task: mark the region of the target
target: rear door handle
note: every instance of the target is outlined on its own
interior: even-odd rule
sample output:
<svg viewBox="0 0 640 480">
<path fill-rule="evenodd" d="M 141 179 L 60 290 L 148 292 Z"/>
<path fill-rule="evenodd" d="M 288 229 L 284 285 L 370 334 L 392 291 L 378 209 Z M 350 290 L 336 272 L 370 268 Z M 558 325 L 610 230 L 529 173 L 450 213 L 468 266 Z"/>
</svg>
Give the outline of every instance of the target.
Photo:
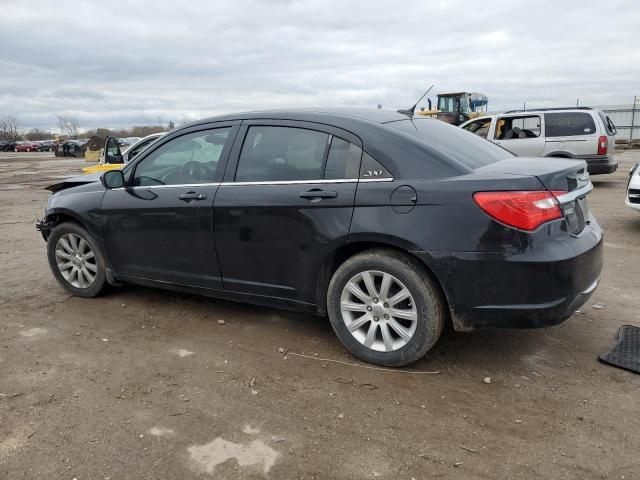
<svg viewBox="0 0 640 480">
<path fill-rule="evenodd" d="M 312 189 L 301 193 L 300 196 L 301 198 L 305 198 L 313 200 L 316 199 L 336 198 L 338 196 L 338 192 L 334 191 L 329 191 L 318 189 Z"/>
<path fill-rule="evenodd" d="M 188 193 L 181 194 L 177 197 L 181 200 L 188 202 L 195 200 L 205 200 L 207 197 L 207 195 L 203 193 L 190 192 L 186 192 Z"/>
</svg>

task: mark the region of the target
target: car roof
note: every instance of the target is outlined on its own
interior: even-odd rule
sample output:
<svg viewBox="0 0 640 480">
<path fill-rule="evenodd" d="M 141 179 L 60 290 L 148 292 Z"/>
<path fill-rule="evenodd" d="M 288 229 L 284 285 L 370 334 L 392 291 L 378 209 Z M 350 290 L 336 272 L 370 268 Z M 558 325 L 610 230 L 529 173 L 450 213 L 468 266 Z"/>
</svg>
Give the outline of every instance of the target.
<svg viewBox="0 0 640 480">
<path fill-rule="evenodd" d="M 590 107 L 565 107 L 563 108 L 541 108 L 537 109 L 517 110 L 512 110 L 503 112 L 497 115 L 503 115 L 507 114 L 512 115 L 518 115 L 532 113 L 552 113 L 575 112 L 582 112 L 587 113 L 592 112 L 595 114 L 599 111 Z"/>
<path fill-rule="evenodd" d="M 364 121 L 382 124 L 402 120 L 406 120 L 408 116 L 391 110 L 356 108 L 293 108 L 289 109 L 254 111 L 250 111 L 217 116 L 206 118 L 193 122 L 188 125 L 195 125 L 205 123 L 234 120 L 267 119 L 281 119 L 317 121 L 321 118 L 345 119 L 352 119 L 356 121 Z"/>
<path fill-rule="evenodd" d="M 255 120 L 307 122 L 339 129 L 350 133 L 361 140 L 365 152 L 391 172 L 395 179 L 410 178 L 428 178 L 425 167 L 428 157 L 432 167 L 437 166 L 443 176 L 454 176 L 472 171 L 467 166 L 448 161 L 446 153 L 438 151 L 415 135 L 410 134 L 398 127 L 400 123 L 407 122 L 433 123 L 433 127 L 457 128 L 433 118 L 403 114 L 391 110 L 347 108 L 301 108 L 297 109 L 267 110 L 237 113 L 206 118 L 181 126 L 167 134 L 166 141 L 190 131 L 207 128 L 213 124 L 232 121 Z"/>
</svg>

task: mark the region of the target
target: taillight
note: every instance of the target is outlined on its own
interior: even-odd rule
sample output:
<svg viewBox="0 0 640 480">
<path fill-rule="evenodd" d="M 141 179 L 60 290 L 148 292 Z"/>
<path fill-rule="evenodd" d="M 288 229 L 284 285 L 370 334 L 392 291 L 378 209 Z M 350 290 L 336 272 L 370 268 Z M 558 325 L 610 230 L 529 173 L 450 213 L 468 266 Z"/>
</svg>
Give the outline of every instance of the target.
<svg viewBox="0 0 640 480">
<path fill-rule="evenodd" d="M 557 219 L 563 216 L 556 197 L 567 192 L 531 191 L 495 191 L 493 192 L 478 192 L 473 195 L 474 202 L 487 214 L 494 219 L 506 225 L 531 232 L 544 223 Z"/>
<path fill-rule="evenodd" d="M 608 146 L 608 137 L 606 136 L 600 136 L 598 140 L 598 144 L 597 155 L 605 155 L 607 154 Z"/>
</svg>

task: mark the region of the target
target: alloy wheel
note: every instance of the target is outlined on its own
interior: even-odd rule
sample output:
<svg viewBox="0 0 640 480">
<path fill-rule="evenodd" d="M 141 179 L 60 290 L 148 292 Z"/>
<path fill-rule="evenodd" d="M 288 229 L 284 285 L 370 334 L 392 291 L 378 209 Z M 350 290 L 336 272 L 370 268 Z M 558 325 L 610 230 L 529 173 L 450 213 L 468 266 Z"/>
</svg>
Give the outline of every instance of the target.
<svg viewBox="0 0 640 480">
<path fill-rule="evenodd" d="M 60 273 L 69 284 L 76 288 L 85 289 L 90 287 L 95 281 L 98 269 L 94 253 L 86 240 L 74 233 L 68 233 L 60 237 L 55 248 L 55 255 L 57 267 Z"/>
<path fill-rule="evenodd" d="M 360 343 L 366 347 L 376 351 L 387 352 L 398 350 L 410 342 L 416 330 L 418 318 L 418 313 L 414 299 L 410 291 L 401 281 L 391 274 L 381 271 L 367 270 L 354 275 L 344 286 L 341 296 L 340 305 L 342 319 L 351 335 Z"/>
</svg>

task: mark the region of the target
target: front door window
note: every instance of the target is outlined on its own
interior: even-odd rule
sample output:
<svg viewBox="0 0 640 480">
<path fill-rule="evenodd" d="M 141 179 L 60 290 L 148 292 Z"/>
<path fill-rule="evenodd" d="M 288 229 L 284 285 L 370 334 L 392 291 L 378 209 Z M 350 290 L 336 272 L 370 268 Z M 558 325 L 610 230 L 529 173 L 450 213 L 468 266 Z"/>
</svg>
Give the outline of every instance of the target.
<svg viewBox="0 0 640 480">
<path fill-rule="evenodd" d="M 194 185 L 214 182 L 221 154 L 231 128 L 219 128 L 221 129 L 203 131 L 187 134 L 172 140 L 153 151 L 136 166 L 132 181 L 132 186 L 177 185 Z"/>
</svg>

